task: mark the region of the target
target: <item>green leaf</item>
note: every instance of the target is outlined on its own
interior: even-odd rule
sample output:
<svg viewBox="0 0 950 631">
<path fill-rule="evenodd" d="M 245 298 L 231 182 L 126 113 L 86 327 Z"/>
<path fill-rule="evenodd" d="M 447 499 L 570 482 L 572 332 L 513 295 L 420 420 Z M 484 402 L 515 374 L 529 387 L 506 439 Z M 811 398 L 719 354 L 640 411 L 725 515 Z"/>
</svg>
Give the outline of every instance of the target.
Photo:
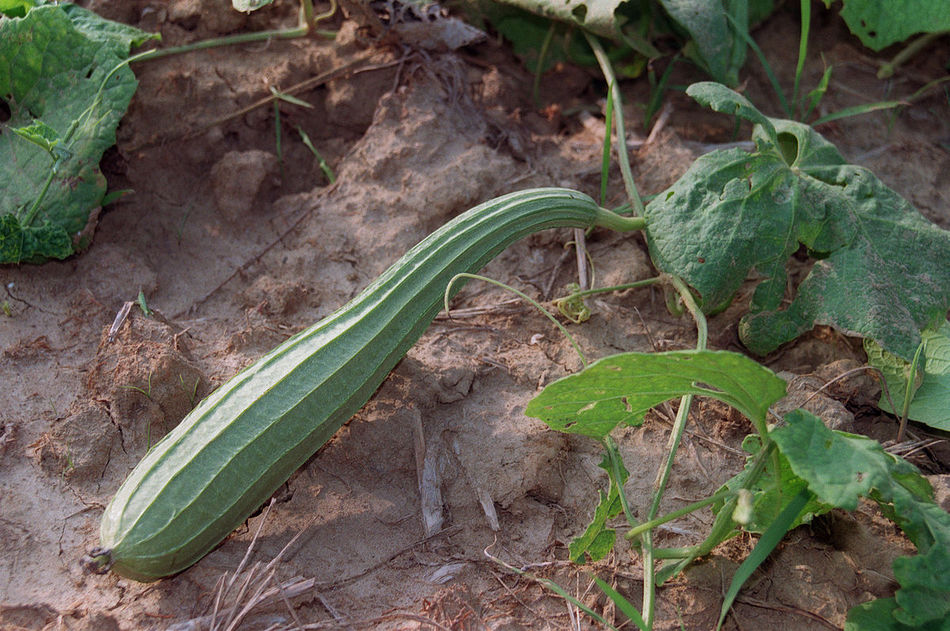
<svg viewBox="0 0 950 631">
<path fill-rule="evenodd" d="M 764 532 L 750 554 L 742 563 L 733 576 L 724 598 L 716 629 L 717 631 L 721 628 L 727 614 L 743 585 L 764 562 L 789 530 L 795 527 L 799 515 L 812 498 L 810 493 L 806 488 L 802 488 L 782 509 Z"/>
<path fill-rule="evenodd" d="M 619 424 L 640 425 L 647 411 L 662 402 L 688 394 L 713 397 L 735 407 L 760 427 L 764 427 L 768 407 L 785 395 L 786 383 L 764 367 L 741 354 L 724 351 L 694 351 L 690 350 L 659 353 L 624 353 L 601 359 L 580 372 L 551 383 L 528 404 L 524 414 L 542 420 L 557 431 L 575 433 L 601 439 Z"/>
<path fill-rule="evenodd" d="M 640 614 L 633 605 L 610 585 L 598 577 L 594 576 L 593 579 L 598 586 L 604 593 L 616 606 L 621 612 L 637 625 L 637 627 L 643 631 L 647 631 L 650 627 L 645 622 Z"/>
<path fill-rule="evenodd" d="M 760 534 L 765 532 L 792 500 L 807 488 L 807 483 L 793 472 L 786 457 L 782 453 L 774 454 L 772 462 L 778 465 L 777 474 L 774 466 L 768 466 L 756 481 L 746 484 L 752 472 L 757 455 L 762 447 L 762 438 L 756 434 L 750 434 L 743 440 L 742 449 L 749 453 L 744 470 L 727 481 L 720 490 L 727 489 L 734 491 L 747 487 L 753 494 L 751 519 L 742 526 L 747 531 Z M 817 498 L 813 497 L 800 509 L 789 529 L 808 523 L 816 516 L 832 510 L 833 506 L 821 503 Z M 712 506 L 713 513 L 717 515 L 726 503 L 721 501 Z"/>
<path fill-rule="evenodd" d="M 33 0 L 0 0 L 0 15 L 4 15 L 8 17 L 22 17 L 37 3 Z"/>
<path fill-rule="evenodd" d="M 864 603 L 853 608 L 848 612 L 843 631 L 950 631 L 950 620 L 937 620 L 917 626 L 910 626 L 898 622 L 894 615 L 899 607 L 895 598 L 878 599 Z"/>
<path fill-rule="evenodd" d="M 862 43 L 873 50 L 878 51 L 892 44 L 903 41 L 917 33 L 933 33 L 950 30 L 950 12 L 947 7 L 946 0 L 844 0 L 840 14 L 853 34 L 860 38 Z M 824 0 L 826 7 L 830 8 L 834 0 Z"/>
<path fill-rule="evenodd" d="M 605 455 L 599 466 L 607 472 L 610 481 L 608 494 L 598 491 L 600 500 L 591 522 L 583 534 L 575 538 L 569 545 L 569 557 L 574 562 L 579 562 L 583 560 L 585 553 L 590 557 L 591 561 L 597 561 L 605 557 L 613 548 L 616 537 L 616 531 L 606 526 L 607 522 L 621 514 L 622 510 L 622 504 L 620 498 L 620 491 L 630 474 L 625 470 L 620 462 L 620 478 L 619 485 L 614 477 L 612 465 L 609 456 Z"/>
<path fill-rule="evenodd" d="M 0 179 L 6 184 L 0 188 L 0 263 L 39 262 L 52 258 L 64 258 L 74 252 L 80 243 L 78 236 L 94 218 L 106 190 L 106 182 L 97 165 L 104 151 L 115 142 L 115 130 L 135 90 L 136 82 L 128 67 L 120 67 L 132 44 L 151 36 L 144 32 L 105 20 L 84 9 L 69 4 L 36 6 L 22 18 L 0 20 L 0 96 L 9 108 L 12 116 L 0 130 Z M 54 155 L 45 146 L 34 144 L 45 137 Z"/>
<path fill-rule="evenodd" d="M 61 143 L 62 139 L 61 135 L 53 128 L 41 121 L 37 121 L 24 127 L 11 128 L 12 132 L 29 141 L 39 146 L 51 154 L 53 154 L 54 148 Z"/>
<path fill-rule="evenodd" d="M 52 225 L 47 222 L 37 226 L 32 226 L 28 229 L 24 229 L 13 214 L 0 215 L 0 261 L 8 262 L 25 260 L 29 258 L 25 253 L 31 253 L 40 251 L 47 252 L 50 258 L 65 258 L 73 253 L 73 244 L 68 234 L 57 226 Z"/>
<path fill-rule="evenodd" d="M 679 276 L 699 292 L 704 310 L 710 311 L 726 305 L 751 272 L 755 272 L 758 284 L 750 302 L 750 312 L 740 321 L 740 338 L 751 351 L 764 355 L 818 324 L 831 325 L 846 334 L 872 338 L 896 355 L 910 360 L 920 342 L 920 331 L 944 319 L 950 303 L 950 233 L 927 221 L 907 202 L 866 169 L 846 164 L 836 148 L 805 124 L 763 117 L 747 100 L 707 83 L 691 88 L 691 95 L 715 108 L 753 121 L 756 151 L 722 150 L 701 156 L 671 188 L 657 196 L 646 208 L 647 237 L 654 263 L 664 271 Z M 802 244 L 817 259 L 807 277 L 800 283 L 790 305 L 784 303 L 787 282 L 786 263 Z"/>
<path fill-rule="evenodd" d="M 908 418 L 945 431 L 950 430 L 950 322 L 946 321 L 936 330 L 926 330 L 921 334 L 924 346 L 921 364 L 913 383 L 914 395 L 908 411 Z M 894 403 L 899 406 L 909 381 L 911 363 L 889 353 L 875 342 L 866 340 L 865 345 L 869 364 L 881 370 Z M 900 410 L 894 411 L 883 392 L 878 406 L 883 410 L 895 414 L 900 414 Z"/>
<path fill-rule="evenodd" d="M 718 112 L 742 118 L 761 126 L 771 140 L 773 145 L 777 144 L 777 135 L 771 120 L 760 112 L 747 98 L 719 83 L 713 82 L 701 82 L 690 85 L 687 89 L 687 94 L 704 106 Z"/>
<path fill-rule="evenodd" d="M 738 28 L 748 30 L 748 0 L 719 0 L 712 2 L 708 0 L 660 0 L 660 3 L 676 24 L 688 33 L 692 45 L 686 48 L 687 55 L 694 59 L 714 80 L 729 85 L 736 85 L 738 81 L 738 73 L 745 61 L 747 47 L 744 39 L 736 36 L 727 14 L 732 17 Z"/>
<path fill-rule="evenodd" d="M 935 503 L 931 486 L 911 464 L 885 451 L 880 444 L 870 438 L 830 430 L 815 416 L 802 410 L 795 410 L 786 416 L 787 425 L 773 430 L 770 435 L 787 459 L 793 471 L 808 483 L 809 488 L 822 502 L 850 510 L 856 509 L 860 496 L 877 501 L 885 514 L 896 522 L 918 549 L 918 556 L 897 558 L 893 566 L 895 576 L 901 586 L 894 597 L 898 606 L 893 612 L 893 619 L 905 625 L 919 626 L 950 618 L 950 516 Z"/>
</svg>

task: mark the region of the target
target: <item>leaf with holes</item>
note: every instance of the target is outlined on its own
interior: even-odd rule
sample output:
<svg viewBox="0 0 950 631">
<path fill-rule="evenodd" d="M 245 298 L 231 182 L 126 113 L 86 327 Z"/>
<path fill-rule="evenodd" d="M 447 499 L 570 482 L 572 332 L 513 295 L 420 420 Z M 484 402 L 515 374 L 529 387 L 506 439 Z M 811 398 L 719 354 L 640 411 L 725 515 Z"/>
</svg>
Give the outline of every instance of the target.
<svg viewBox="0 0 950 631">
<path fill-rule="evenodd" d="M 872 338 L 894 355 L 910 360 L 920 342 L 920 331 L 945 319 L 950 300 L 950 233 L 932 224 L 867 169 L 847 164 L 834 146 L 805 124 L 765 117 L 743 97 L 721 85 L 706 82 L 692 85 L 687 93 L 711 108 L 753 121 L 756 150 L 750 153 L 737 149 L 720 150 L 700 157 L 680 180 L 646 206 L 647 237 L 654 263 L 662 270 L 681 277 L 700 293 L 704 310 L 714 310 L 728 303 L 748 276 L 754 272 L 757 285 L 750 301 L 750 311 L 740 322 L 740 338 L 750 350 L 763 355 L 819 324 L 830 325 L 846 334 Z M 784 304 L 788 278 L 785 265 L 802 245 L 814 261 L 808 276 L 799 284 L 789 305 Z"/>
<path fill-rule="evenodd" d="M 950 30 L 950 13 L 946 0 L 845 0 L 843 4 L 840 14 L 853 34 L 860 38 L 862 43 L 873 50 L 879 51 L 894 43 L 901 42 L 918 33 L 934 33 Z M 823 0 L 829 9 L 835 0 Z"/>
<path fill-rule="evenodd" d="M 555 430 L 602 439 L 619 424 L 640 425 L 648 410 L 662 402 L 689 394 L 716 398 L 734 407 L 751 419 L 759 428 L 764 428 L 768 407 L 785 395 L 786 383 L 765 367 L 740 354 L 724 351 L 695 351 L 690 350 L 658 353 L 623 353 L 599 360 L 580 372 L 551 383 L 527 405 L 525 414 L 542 420 Z"/>
</svg>

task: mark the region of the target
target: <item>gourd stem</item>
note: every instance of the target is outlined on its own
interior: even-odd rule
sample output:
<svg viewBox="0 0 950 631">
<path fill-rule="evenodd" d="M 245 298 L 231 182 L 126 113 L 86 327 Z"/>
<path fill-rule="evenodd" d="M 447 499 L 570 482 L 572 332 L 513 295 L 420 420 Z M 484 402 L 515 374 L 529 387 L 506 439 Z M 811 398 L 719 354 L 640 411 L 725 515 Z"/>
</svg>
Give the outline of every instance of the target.
<svg viewBox="0 0 950 631">
<path fill-rule="evenodd" d="M 735 491 L 728 489 L 724 489 L 708 497 L 673 511 L 662 516 L 640 524 L 625 533 L 625 538 L 629 540 L 633 540 L 646 531 L 651 530 L 661 525 L 677 519 L 683 516 L 710 505 L 735 494 Z"/>
<path fill-rule="evenodd" d="M 626 232 L 646 229 L 646 222 L 645 218 L 638 216 L 629 217 L 620 215 L 603 208 L 598 208 L 595 219 L 595 225 L 601 227 L 621 232 Z"/>
<path fill-rule="evenodd" d="M 457 280 L 464 279 L 480 280 L 500 287 L 516 295 L 529 303 L 537 309 L 558 328 L 571 344 L 580 359 L 583 368 L 589 366 L 586 358 L 575 339 L 561 323 L 546 309 L 539 303 L 526 294 L 515 288 L 500 281 L 482 275 L 467 273 L 459 273 L 454 276 L 446 286 L 444 297 L 444 307 L 447 314 L 451 316 L 449 302 L 452 295 L 452 290 Z"/>
</svg>

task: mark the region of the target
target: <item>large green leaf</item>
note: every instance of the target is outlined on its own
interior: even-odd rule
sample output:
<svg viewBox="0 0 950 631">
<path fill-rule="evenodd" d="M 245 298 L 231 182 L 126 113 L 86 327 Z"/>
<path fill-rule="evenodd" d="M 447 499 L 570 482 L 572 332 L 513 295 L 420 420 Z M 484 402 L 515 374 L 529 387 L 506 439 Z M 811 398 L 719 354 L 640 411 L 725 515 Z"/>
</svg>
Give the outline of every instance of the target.
<svg viewBox="0 0 950 631">
<path fill-rule="evenodd" d="M 945 431 L 950 431 L 950 322 L 944 321 L 938 329 L 923 331 L 922 336 L 924 346 L 920 363 L 912 385 L 913 397 L 908 412 L 908 418 Z M 865 341 L 869 364 L 882 371 L 892 400 L 900 408 L 909 382 L 911 363 L 888 352 L 872 341 Z M 886 395 L 882 392 L 879 404 L 880 409 L 900 415 L 901 410 L 893 410 Z"/>
<path fill-rule="evenodd" d="M 540 419 L 558 431 L 581 434 L 599 439 L 604 437 L 619 424 L 640 425 L 647 411 L 662 402 L 688 394 L 717 398 L 736 408 L 759 426 L 764 427 L 768 407 L 785 395 L 786 383 L 764 367 L 741 354 L 724 351 L 673 351 L 661 353 L 623 353 L 599 360 L 580 372 L 551 383 L 527 405 L 525 414 Z"/>
<path fill-rule="evenodd" d="M 873 50 L 878 51 L 892 44 L 903 41 L 916 33 L 932 33 L 950 30 L 950 8 L 945 0 L 843 0 L 843 7 L 840 14 L 853 34 L 859 37 L 862 43 Z M 824 0 L 826 7 L 830 7 L 835 0 Z"/>
<path fill-rule="evenodd" d="M 870 498 L 878 503 L 886 515 L 897 523 L 918 549 L 918 556 L 897 558 L 892 566 L 900 587 L 895 596 L 898 607 L 892 612 L 893 620 L 903 625 L 918 626 L 950 618 L 950 516 L 935 503 L 932 488 L 913 465 L 885 451 L 880 444 L 869 438 L 830 430 L 815 416 L 802 410 L 795 410 L 786 416 L 787 425 L 775 429 L 770 433 L 795 474 L 807 482 L 809 488 L 824 503 L 851 510 L 856 509 L 860 497 Z"/>
<path fill-rule="evenodd" d="M 121 65 L 132 46 L 152 36 L 129 26 L 112 23 L 72 4 L 36 6 L 22 18 L 0 19 L 0 94 L 10 111 L 10 117 L 0 128 L 0 216 L 0 263 L 39 262 L 52 258 L 64 258 L 83 246 L 82 237 L 106 193 L 106 181 L 97 165 L 104 151 L 115 142 L 115 130 L 137 86 L 132 71 Z"/>
<path fill-rule="evenodd" d="M 944 319 L 950 303 L 950 233 L 932 224 L 867 169 L 847 164 L 833 145 L 804 123 L 764 117 L 744 98 L 721 85 L 701 82 L 690 87 L 688 93 L 716 110 L 753 120 L 756 151 L 749 153 L 736 149 L 720 150 L 701 157 L 670 189 L 656 197 L 646 208 L 647 236 L 653 260 L 660 269 L 683 278 L 700 293 L 704 308 L 711 311 L 727 303 L 750 273 L 755 271 L 758 281 L 747 315 L 740 322 L 740 337 L 750 350 L 764 355 L 818 324 L 831 325 L 846 333 L 872 338 L 893 354 L 910 360 L 920 342 L 920 331 Z M 786 262 L 803 244 L 816 260 L 808 276 L 798 285 L 792 304 L 783 305 L 787 284 Z"/>
<path fill-rule="evenodd" d="M 29 9 L 33 7 L 36 3 L 34 0 L 0 0 L 0 15 L 4 15 L 8 17 L 23 17 Z"/>
</svg>

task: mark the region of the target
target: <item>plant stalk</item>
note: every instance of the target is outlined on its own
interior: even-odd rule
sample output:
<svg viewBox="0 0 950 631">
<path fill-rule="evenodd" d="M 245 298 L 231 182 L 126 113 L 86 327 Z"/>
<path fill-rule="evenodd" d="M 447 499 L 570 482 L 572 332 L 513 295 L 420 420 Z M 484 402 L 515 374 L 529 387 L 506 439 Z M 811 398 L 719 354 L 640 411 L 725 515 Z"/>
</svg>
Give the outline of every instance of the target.
<svg viewBox="0 0 950 631">
<path fill-rule="evenodd" d="M 645 207 L 637 189 L 632 173 L 626 144 L 621 95 L 615 75 L 605 50 L 596 37 L 585 31 L 584 34 L 593 51 L 602 72 L 610 88 L 613 101 L 614 117 L 618 143 L 617 151 L 619 164 L 627 195 L 631 203 L 634 215 L 642 217 L 645 213 Z"/>
<path fill-rule="evenodd" d="M 672 511 L 661 517 L 639 524 L 628 531 L 624 535 L 626 539 L 632 540 L 645 532 L 663 524 L 673 521 L 683 516 L 735 494 L 735 492 L 727 489 L 724 489 L 708 497 L 690 504 L 679 509 Z"/>
</svg>

